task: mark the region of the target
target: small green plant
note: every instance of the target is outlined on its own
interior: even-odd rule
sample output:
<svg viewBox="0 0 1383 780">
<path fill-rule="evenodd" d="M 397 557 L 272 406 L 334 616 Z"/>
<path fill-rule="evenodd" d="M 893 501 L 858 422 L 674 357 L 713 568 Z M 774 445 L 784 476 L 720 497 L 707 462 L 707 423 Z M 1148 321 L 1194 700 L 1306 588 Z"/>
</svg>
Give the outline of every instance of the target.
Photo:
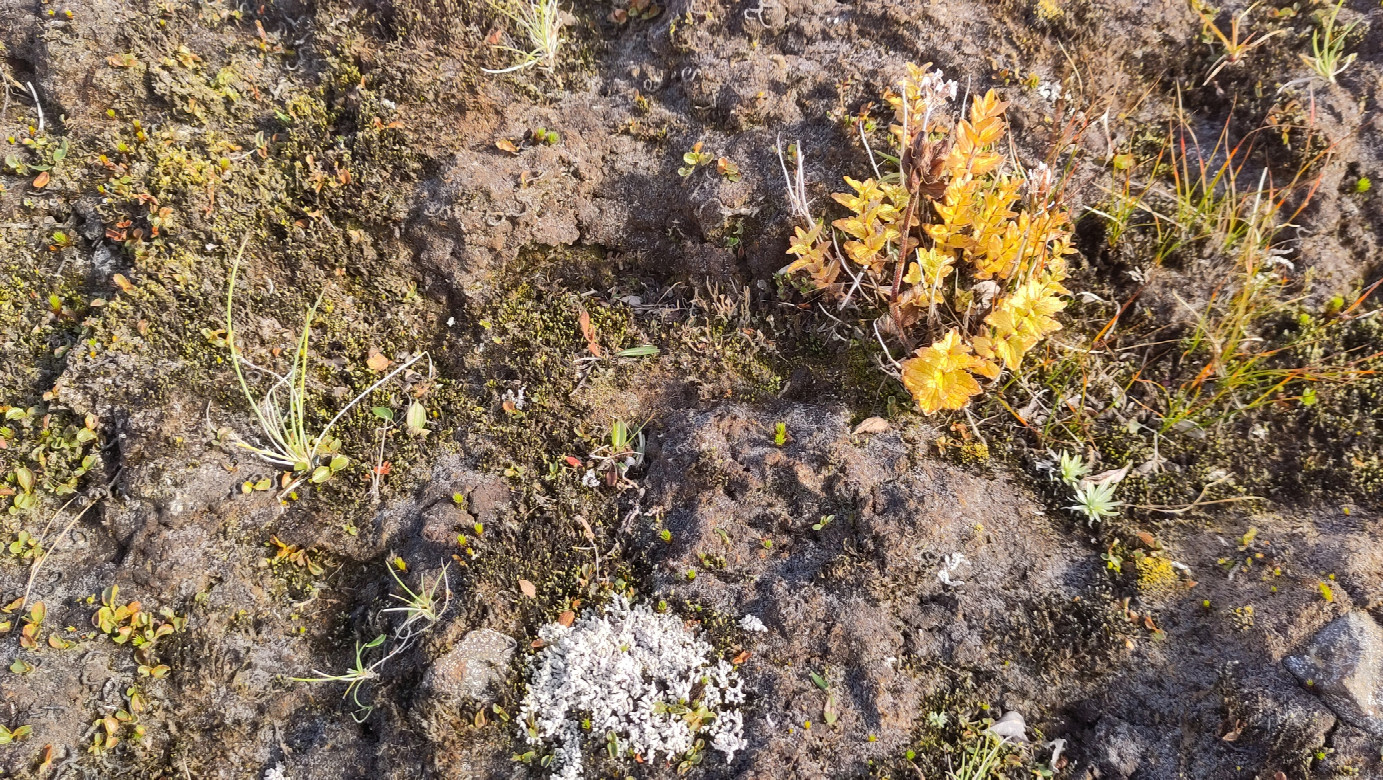
<svg viewBox="0 0 1383 780">
<path fill-rule="evenodd" d="M 708 163 L 713 159 L 711 154 L 702 152 L 702 142 L 698 141 L 693 145 L 692 149 L 683 155 L 684 166 L 678 168 L 678 175 L 684 178 L 691 176 L 698 166 Z"/>
<path fill-rule="evenodd" d="M 20 725 L 12 730 L 0 724 L 0 745 L 5 745 L 20 741 L 30 736 L 32 732 L 32 728 L 28 725 Z"/>
<path fill-rule="evenodd" d="M 1204 85 L 1208 85 L 1221 70 L 1228 65 L 1239 63 L 1252 50 L 1275 36 L 1285 34 L 1286 30 L 1278 30 L 1256 37 L 1252 34 L 1244 35 L 1241 40 L 1241 25 L 1258 4 L 1252 4 L 1238 13 L 1231 16 L 1228 35 L 1215 22 L 1215 14 L 1210 12 L 1201 0 L 1190 0 L 1191 9 L 1201 18 L 1203 25 L 1203 36 L 1209 42 L 1218 39 L 1224 49 L 1224 53 L 1216 62 L 1204 81 Z"/>
<path fill-rule="evenodd" d="M 774 430 L 774 444 L 778 447 L 782 447 L 787 443 L 788 436 L 785 422 L 776 422 Z"/>
<path fill-rule="evenodd" d="M 644 461 L 646 440 L 642 425 L 636 428 L 632 427 L 622 419 L 617 419 L 611 424 L 609 443 L 594 450 L 589 456 L 596 464 L 595 471 L 603 472 L 611 485 L 627 482 L 629 471 L 642 465 Z"/>
<path fill-rule="evenodd" d="M 119 604 L 119 586 L 112 585 L 104 590 L 101 598 L 102 606 L 92 618 L 92 624 L 118 644 L 129 644 L 133 647 L 139 674 L 159 679 L 165 677 L 171 670 L 169 666 L 157 662 L 153 653 L 158 640 L 184 628 L 187 621 L 168 607 L 161 608 L 156 615 L 144 610 L 140 601 L 131 601 L 125 604 Z"/>
<path fill-rule="evenodd" d="M 344 406 L 317 434 L 309 433 L 307 411 L 315 405 L 307 387 L 309 368 L 309 344 L 313 320 L 321 298 L 308 309 L 289 371 L 284 375 L 256 366 L 247 359 L 236 344 L 233 317 L 234 290 L 240 264 L 249 236 L 241 244 L 231 270 L 226 301 L 225 343 L 230 352 L 232 366 L 241 389 L 257 419 L 266 444 L 254 445 L 227 429 L 217 430 L 217 435 L 275 465 L 292 471 L 297 477 L 283 489 L 285 494 L 306 479 L 313 483 L 322 483 L 349 464 L 349 459 L 340 453 L 340 440 L 330 436 L 331 429 L 355 405 L 422 358 L 425 353 L 414 356 L 374 383 Z M 260 399 L 255 397 L 241 365 L 273 375 L 277 379 Z"/>
<path fill-rule="evenodd" d="M 1072 454 L 1064 451 L 1059 455 L 1058 466 L 1060 478 L 1063 482 L 1074 487 L 1084 477 L 1090 472 L 1090 466 L 1083 461 L 1079 454 Z"/>
<path fill-rule="evenodd" d="M 380 634 L 363 646 L 357 641 L 355 652 L 355 666 L 340 674 L 331 674 L 317 670 L 313 670 L 315 677 L 305 678 L 290 678 L 297 682 L 322 683 L 343 682 L 348 684 L 343 697 L 350 696 L 357 709 L 353 716 L 357 723 L 363 723 L 374 707 L 360 702 L 359 695 L 361 686 L 366 682 L 378 677 L 377 669 L 385 659 L 376 662 L 370 666 L 366 666 L 363 659 L 365 651 L 378 647 L 386 641 L 388 635 Z"/>
<path fill-rule="evenodd" d="M 518 71 L 539 65 L 550 70 L 554 66 L 561 41 L 561 11 L 557 0 L 493 0 L 493 7 L 513 23 L 524 42 L 517 45 L 495 44 L 494 48 L 518 57 L 517 63 L 507 68 L 495 69 L 483 69 L 485 73 L 498 74 Z"/>
<path fill-rule="evenodd" d="M 1085 515 L 1090 526 L 1109 517 L 1118 515 L 1118 508 L 1124 504 L 1115 498 L 1116 485 L 1112 481 L 1100 483 L 1085 482 L 1075 488 L 1075 503 L 1066 509 Z"/>
<path fill-rule="evenodd" d="M 1344 54 L 1346 39 L 1361 24 L 1357 22 L 1342 26 L 1337 26 L 1338 15 L 1345 1 L 1340 0 L 1335 5 L 1319 13 L 1320 26 L 1312 31 L 1312 55 L 1301 54 L 1302 60 L 1319 76 L 1332 84 L 1337 84 L 1337 77 L 1355 61 L 1357 53 Z"/>
<path fill-rule="evenodd" d="M 986 731 L 973 738 L 964 746 L 960 765 L 949 773 L 948 780 L 987 780 L 992 777 L 999 777 L 998 771 L 1001 767 L 1005 744 L 1005 740 Z"/>
<path fill-rule="evenodd" d="M 450 595 L 447 570 L 446 565 L 429 584 L 425 576 L 420 575 L 418 591 L 414 591 L 405 584 L 392 566 L 389 570 L 391 575 L 406 596 L 392 595 L 403 605 L 382 610 L 385 613 L 395 612 L 403 615 L 405 619 L 399 629 L 400 633 L 409 632 L 413 625 L 421 621 L 428 625 L 436 622 L 441 613 L 445 611 Z"/>
<path fill-rule="evenodd" d="M 418 590 L 411 589 L 400 579 L 396 571 L 407 571 L 407 565 L 402 558 L 395 557 L 388 566 L 391 576 L 404 592 L 405 596 L 393 595 L 403 606 L 381 609 L 382 613 L 397 612 L 405 616 L 403 621 L 391 634 L 380 634 L 365 644 L 356 642 L 354 666 L 339 674 L 332 674 L 313 669 L 314 677 L 289 678 L 296 682 L 319 683 L 343 682 L 347 684 L 343 698 L 349 696 L 357 708 L 352 716 L 357 723 L 363 723 L 374 707 L 359 701 L 362 684 L 379 677 L 378 671 L 394 658 L 414 645 L 421 636 L 432 629 L 447 607 L 450 596 L 446 567 L 429 583 L 425 577 L 421 578 Z M 388 652 L 377 660 L 367 665 L 364 659 L 366 652 L 385 644 L 392 637 L 393 643 Z"/>
<path fill-rule="evenodd" d="M 549 130 L 543 127 L 539 127 L 531 132 L 531 136 L 534 142 L 546 145 L 555 145 L 561 142 L 561 136 L 555 131 Z"/>
<path fill-rule="evenodd" d="M 1366 176 L 1360 176 L 1356 182 L 1354 188 L 1355 194 L 1364 194 L 1370 191 L 1372 187 L 1372 182 L 1370 178 Z"/>
<path fill-rule="evenodd" d="M 834 515 L 825 515 L 816 523 L 811 526 L 813 530 L 820 531 L 829 526 L 831 522 L 835 519 Z"/>
</svg>

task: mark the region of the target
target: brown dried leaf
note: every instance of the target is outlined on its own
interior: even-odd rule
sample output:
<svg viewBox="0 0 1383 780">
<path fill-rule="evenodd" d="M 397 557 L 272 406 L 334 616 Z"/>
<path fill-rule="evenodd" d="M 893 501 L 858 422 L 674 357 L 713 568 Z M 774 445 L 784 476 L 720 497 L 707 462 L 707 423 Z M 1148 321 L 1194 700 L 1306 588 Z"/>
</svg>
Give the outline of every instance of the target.
<svg viewBox="0 0 1383 780">
<path fill-rule="evenodd" d="M 515 155 L 519 154 L 519 149 L 513 142 L 507 139 L 501 139 L 495 143 L 496 147 L 501 150 Z"/>
<path fill-rule="evenodd" d="M 118 273 L 113 275 L 112 280 L 121 290 L 128 293 L 134 289 L 134 286 L 127 277 Z"/>
<path fill-rule="evenodd" d="M 594 327 L 591 325 L 589 312 L 583 308 L 579 310 L 578 322 L 582 336 L 587 342 L 587 349 L 596 357 L 602 357 L 602 352 L 600 346 L 596 341 Z"/>
<path fill-rule="evenodd" d="M 877 434 L 887 432 L 890 428 L 889 422 L 883 418 L 875 416 L 867 418 L 858 424 L 853 431 L 853 435 L 870 434 Z"/>
<path fill-rule="evenodd" d="M 531 582 L 525 579 L 519 579 L 518 581 L 519 587 L 524 596 L 531 598 L 536 598 L 536 586 Z"/>
<path fill-rule="evenodd" d="M 381 354 L 378 350 L 371 348 L 366 361 L 368 367 L 373 371 L 377 373 L 381 373 L 387 370 L 392 362 L 389 359 Z"/>
<path fill-rule="evenodd" d="M 51 176 L 48 171 L 40 172 L 33 182 L 32 186 L 36 189 L 40 189 L 46 186 L 51 181 Z"/>
<path fill-rule="evenodd" d="M 570 610 L 565 610 L 558 616 L 557 621 L 561 626 L 569 627 L 573 624 L 575 617 L 574 611 Z"/>
</svg>

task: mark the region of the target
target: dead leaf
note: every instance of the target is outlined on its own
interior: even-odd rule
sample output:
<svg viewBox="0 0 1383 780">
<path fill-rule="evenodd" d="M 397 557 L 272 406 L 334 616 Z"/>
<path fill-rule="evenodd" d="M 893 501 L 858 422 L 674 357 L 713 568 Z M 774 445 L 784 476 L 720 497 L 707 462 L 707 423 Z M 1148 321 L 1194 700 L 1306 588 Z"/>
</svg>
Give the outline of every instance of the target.
<svg viewBox="0 0 1383 780">
<path fill-rule="evenodd" d="M 564 456 L 564 461 L 570 466 L 574 468 L 579 468 L 581 465 L 581 461 L 575 457 L 570 455 Z"/>
<path fill-rule="evenodd" d="M 1157 546 L 1156 541 L 1152 534 L 1145 531 L 1139 531 L 1136 535 L 1140 542 L 1146 547 L 1154 550 Z"/>
<path fill-rule="evenodd" d="M 123 274 L 115 273 L 112 278 L 113 282 L 123 291 L 128 293 L 134 289 L 134 286 L 127 277 L 126 278 Z"/>
<path fill-rule="evenodd" d="M 529 598 L 536 598 L 536 586 L 531 582 L 525 579 L 519 579 L 518 583 L 523 595 Z"/>
<path fill-rule="evenodd" d="M 745 650 L 734 657 L 731 661 L 735 665 L 741 665 L 749 659 L 751 655 L 750 651 Z"/>
<path fill-rule="evenodd" d="M 371 348 L 366 361 L 368 367 L 373 371 L 377 373 L 381 373 L 388 369 L 391 363 L 389 359 L 381 354 L 378 350 Z"/>
<path fill-rule="evenodd" d="M 1130 469 L 1129 464 L 1122 468 L 1114 470 L 1108 470 L 1082 480 L 1082 484 L 1093 484 L 1097 485 L 1112 484 L 1116 484 L 1122 481 L 1127 475 Z"/>
<path fill-rule="evenodd" d="M 501 139 L 495 143 L 496 147 L 501 150 L 515 155 L 519 154 L 519 149 L 513 142 L 507 139 Z"/>
<path fill-rule="evenodd" d="M 575 617 L 574 611 L 570 610 L 565 610 L 558 616 L 557 621 L 561 626 L 569 627 L 573 624 Z"/>
<path fill-rule="evenodd" d="M 1243 721 L 1236 721 L 1232 729 L 1222 737 L 1222 741 L 1229 742 L 1235 742 L 1241 735 L 1245 725 Z"/>
<path fill-rule="evenodd" d="M 590 314 L 582 307 L 579 312 L 578 322 L 582 336 L 587 342 L 587 349 L 596 357 L 601 357 L 602 353 L 601 349 L 595 338 L 595 332 L 590 320 Z"/>
<path fill-rule="evenodd" d="M 36 189 L 40 189 L 46 186 L 51 181 L 51 176 L 48 171 L 40 172 L 33 182 L 32 186 Z"/>
<path fill-rule="evenodd" d="M 883 418 L 875 416 L 867 418 L 858 424 L 853 431 L 853 435 L 870 434 L 877 434 L 887 432 L 890 428 L 889 422 Z"/>
</svg>

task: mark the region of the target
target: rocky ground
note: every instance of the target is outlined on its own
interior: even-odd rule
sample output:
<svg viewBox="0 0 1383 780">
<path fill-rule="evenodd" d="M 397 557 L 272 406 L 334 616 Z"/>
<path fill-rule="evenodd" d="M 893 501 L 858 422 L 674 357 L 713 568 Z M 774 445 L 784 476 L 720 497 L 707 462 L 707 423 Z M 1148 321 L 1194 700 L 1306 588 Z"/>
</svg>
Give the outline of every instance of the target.
<svg viewBox="0 0 1383 780">
<path fill-rule="evenodd" d="M 1243 4 L 1201 12 L 1180 2 L 827 0 L 583 0 L 562 8 L 563 43 L 553 64 L 503 74 L 515 28 L 494 6 L 462 0 L 332 0 L 234 5 L 218 0 L 0 0 L 0 540 L 0 774 L 24 778 L 294 778 L 545 777 L 560 769 L 520 715 L 535 665 L 564 629 L 622 597 L 676 617 L 743 681 L 743 749 L 635 757 L 593 729 L 583 743 L 585 777 L 1383 778 L 1383 378 L 1383 331 L 1373 290 L 1383 269 L 1383 9 L 1351 0 L 1337 11 L 1349 64 L 1331 84 L 1304 62 L 1333 5 L 1277 0 L 1248 9 L 1237 40 L 1260 40 L 1228 61 L 1206 18 L 1228 33 Z M 775 145 L 798 144 L 813 206 L 826 214 L 841 177 L 870 170 L 860 123 L 883 149 L 888 114 L 880 96 L 911 64 L 931 62 L 973 94 L 993 87 L 1007 102 L 1012 156 L 1063 170 L 1077 232 L 1064 325 L 1017 379 L 1000 381 L 963 412 L 924 416 L 892 376 L 871 328 L 777 276 L 794 226 Z M 1243 383 L 1198 374 L 1237 271 L 1210 229 L 1166 243 L 1187 178 L 1229 160 L 1244 166 L 1215 192 L 1274 192 L 1272 256 L 1242 335 Z M 359 395 L 332 426 L 342 458 L 298 477 L 235 443 L 265 441 L 231 363 L 226 294 L 236 268 L 232 329 L 255 394 L 291 368 L 310 306 L 304 421 L 317 432 Z M 1119 514 L 1087 523 L 1054 471 L 1062 451 L 1119 474 Z M 397 611 L 406 589 L 436 596 L 423 615 Z M 966 757 L 993 748 L 996 766 L 965 770 Z"/>
</svg>

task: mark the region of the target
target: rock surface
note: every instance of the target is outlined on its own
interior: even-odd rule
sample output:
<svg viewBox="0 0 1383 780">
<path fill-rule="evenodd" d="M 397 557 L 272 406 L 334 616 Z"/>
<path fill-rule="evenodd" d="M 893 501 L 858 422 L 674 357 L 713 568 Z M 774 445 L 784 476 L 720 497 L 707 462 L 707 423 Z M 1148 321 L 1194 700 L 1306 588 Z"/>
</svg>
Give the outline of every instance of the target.
<svg viewBox="0 0 1383 780">
<path fill-rule="evenodd" d="M 469 632 L 452 650 L 438 658 L 429 669 L 424 680 L 424 686 L 433 693 L 459 702 L 469 701 L 490 702 L 494 693 L 504 683 L 509 665 L 517 648 L 517 642 L 508 635 L 489 629 L 480 629 Z"/>
<path fill-rule="evenodd" d="M 1333 621 L 1315 635 L 1302 653 L 1287 658 L 1284 662 L 1288 669 L 1343 720 L 1376 736 L 1383 736 L 1383 629 L 1366 612 L 1353 611 Z"/>
</svg>

